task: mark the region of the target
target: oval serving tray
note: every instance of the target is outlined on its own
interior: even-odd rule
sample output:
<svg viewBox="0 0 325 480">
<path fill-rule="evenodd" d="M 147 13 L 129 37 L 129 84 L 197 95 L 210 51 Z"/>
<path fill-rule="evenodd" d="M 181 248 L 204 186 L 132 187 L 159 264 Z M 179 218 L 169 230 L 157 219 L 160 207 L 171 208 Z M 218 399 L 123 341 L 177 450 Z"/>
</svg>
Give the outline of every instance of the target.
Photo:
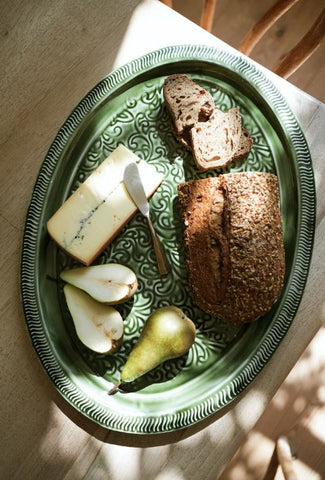
<svg viewBox="0 0 325 480">
<path fill-rule="evenodd" d="M 211 47 L 189 45 L 165 48 L 146 55 L 114 71 L 92 89 L 71 114 L 58 133 L 44 161 L 35 185 L 24 232 L 21 272 L 21 289 L 26 321 L 34 347 L 45 369 L 63 397 L 82 413 L 104 427 L 129 433 L 160 433 L 186 427 L 201 420 L 229 404 L 250 384 L 268 361 L 291 324 L 301 299 L 308 271 L 312 249 L 315 212 L 315 189 L 310 155 L 302 131 L 283 97 L 258 68 L 247 59 Z M 191 300 L 188 289 L 177 197 L 177 184 L 185 180 L 219 174 L 221 170 L 202 174 L 196 170 L 192 157 L 176 141 L 170 131 L 162 95 L 162 85 L 165 77 L 173 73 L 186 73 L 211 92 L 217 105 L 224 110 L 239 105 L 244 125 L 253 135 L 254 146 L 247 158 L 224 171 L 269 171 L 277 174 L 279 179 L 286 254 L 286 278 L 281 297 L 272 310 L 256 323 L 244 326 L 230 326 L 202 312 Z M 119 350 L 113 355 L 98 355 L 84 347 L 77 338 L 62 293 L 62 283 L 50 280 L 57 279 L 62 268 L 72 267 L 76 264 L 57 248 L 46 233 L 46 221 L 73 191 L 120 142 L 143 159 L 154 165 L 164 176 L 164 182 L 150 201 L 153 219 L 158 234 L 164 243 L 173 271 L 166 278 L 158 275 L 145 220 L 137 213 L 95 263 L 116 262 L 126 264 L 136 272 L 139 282 L 139 289 L 133 300 L 119 307 L 125 322 L 125 339 Z M 137 338 L 145 320 L 154 309 L 167 304 L 178 305 L 196 323 L 198 334 L 188 356 L 166 363 L 149 374 L 129 392 L 107 395 Z"/>
</svg>

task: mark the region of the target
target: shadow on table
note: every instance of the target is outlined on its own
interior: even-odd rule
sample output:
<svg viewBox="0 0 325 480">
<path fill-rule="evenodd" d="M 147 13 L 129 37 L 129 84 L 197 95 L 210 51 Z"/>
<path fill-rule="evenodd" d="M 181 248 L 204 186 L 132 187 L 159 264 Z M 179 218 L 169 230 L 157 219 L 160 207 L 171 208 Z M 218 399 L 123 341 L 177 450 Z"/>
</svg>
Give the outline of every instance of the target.
<svg viewBox="0 0 325 480">
<path fill-rule="evenodd" d="M 9 246 L 2 260 L 2 277 L 8 288 L 2 298 L 2 312 L 7 319 L 7 327 L 2 330 L 0 351 L 5 364 L 2 369 L 1 396 L 1 447 L 0 478 L 62 478 L 60 472 L 67 469 L 72 459 L 61 449 L 63 427 L 53 417 L 53 401 L 74 422 L 86 430 L 88 426 L 79 420 L 78 414 L 70 407 L 61 407 L 64 402 L 49 381 L 31 345 L 22 311 L 18 308 L 21 303 L 18 281 L 21 252 L 21 234 L 23 217 L 36 179 L 31 172 L 37 172 L 42 160 L 40 156 L 46 150 L 69 113 L 89 90 L 113 69 L 134 11 L 144 0 L 126 0 L 123 7 L 124 15 L 115 15 L 116 28 L 113 37 L 106 20 L 112 17 L 112 2 L 79 2 L 59 1 L 2 2 L 2 54 L 6 64 L 2 85 L 5 91 L 3 108 L 5 128 L 0 132 L 4 143 L 15 152 L 12 158 L 22 159 L 13 170 L 13 161 L 5 172 L 10 173 L 12 185 L 20 184 L 20 197 L 13 194 L 21 212 L 13 222 L 3 219 L 6 231 L 5 240 Z M 33 156 L 33 164 L 26 165 L 26 151 Z M 28 299 L 26 309 L 33 314 L 38 309 L 30 307 L 32 302 Z M 23 195 L 21 188 L 23 179 L 26 190 Z M 20 171 L 14 180 L 14 170 Z"/>
<path fill-rule="evenodd" d="M 270 462 L 275 441 L 282 434 L 287 434 L 295 454 L 306 467 L 321 474 L 319 463 L 325 443 L 309 427 L 306 421 L 325 405 L 321 397 L 321 387 L 322 365 L 320 361 L 315 367 L 315 356 L 311 360 L 311 353 L 307 351 L 299 362 L 301 371 L 295 376 L 291 374 L 278 391 L 273 401 L 269 404 L 257 425 L 249 435 L 245 443 L 223 473 L 220 480 L 232 480 L 234 471 L 240 469 L 243 473 L 243 478 L 263 479 Z M 102 442 L 127 447 L 138 447 L 138 473 L 132 478 L 154 478 L 155 468 L 160 472 L 160 457 L 156 462 L 151 459 L 157 455 L 164 455 L 168 460 L 168 469 L 181 468 L 183 480 L 188 480 L 195 477 L 188 475 L 189 465 L 193 464 L 193 468 L 200 464 L 200 478 L 206 478 L 213 473 L 216 479 L 220 474 L 220 465 L 211 470 L 211 462 L 204 463 L 207 457 L 214 455 L 222 459 L 224 466 L 232 459 L 225 457 L 223 451 L 229 451 L 230 442 L 234 452 L 240 447 L 240 442 L 247 431 L 242 418 L 238 419 L 235 407 L 243 395 L 220 411 L 193 426 L 173 432 L 162 434 L 141 435 L 120 433 L 104 429 L 90 421 L 77 412 L 57 393 L 55 401 L 58 407 L 76 424 L 85 431 Z M 219 421 L 223 422 L 225 437 L 216 437 L 208 427 Z M 258 396 L 263 403 L 263 392 L 257 392 L 254 383 L 245 390 L 246 394 L 255 389 L 255 401 Z M 311 376 L 308 381 L 302 382 L 302 378 L 306 379 L 306 368 L 310 371 Z M 163 451 L 146 448 L 164 446 Z M 196 434 L 196 439 L 190 442 L 185 441 Z M 265 407 L 264 403 L 262 408 L 256 410 L 261 412 Z M 199 462 L 202 455 L 202 464 Z"/>
<path fill-rule="evenodd" d="M 239 400 L 236 400 L 222 410 L 195 424 L 189 427 L 182 429 L 176 431 L 158 434 L 137 434 L 116 432 L 102 427 L 89 420 L 77 411 L 58 394 L 54 400 L 59 409 L 81 428 L 91 435 L 106 443 L 132 447 L 142 447 L 166 445 L 180 441 L 193 435 L 205 429 L 210 425 L 214 423 L 230 412 L 236 432 L 243 430 L 233 413 L 233 408 Z"/>
<path fill-rule="evenodd" d="M 228 465 L 219 480 L 232 480 L 236 471 L 240 471 L 243 478 L 266 480 L 274 479 L 278 468 L 278 460 L 274 452 L 275 444 L 278 438 L 283 435 L 287 437 L 294 460 L 293 465 L 297 478 L 325 478 L 325 464 L 323 460 L 323 454 L 325 447 L 322 418 L 324 410 L 325 402 L 322 392 L 324 381 L 324 359 L 323 348 L 325 337 L 325 328 L 320 330 L 281 386 L 250 433 L 241 447 Z"/>
</svg>

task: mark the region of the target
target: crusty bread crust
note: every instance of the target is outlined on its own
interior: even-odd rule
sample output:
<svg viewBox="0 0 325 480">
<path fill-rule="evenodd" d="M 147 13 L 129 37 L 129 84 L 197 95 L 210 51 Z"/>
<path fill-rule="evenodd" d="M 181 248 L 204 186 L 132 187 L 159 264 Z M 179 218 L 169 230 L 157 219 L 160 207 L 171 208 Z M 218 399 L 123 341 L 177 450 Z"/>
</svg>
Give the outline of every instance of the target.
<svg viewBox="0 0 325 480">
<path fill-rule="evenodd" d="M 253 143 L 250 134 L 243 128 L 238 108 L 233 108 L 225 113 L 216 108 L 207 122 L 198 123 L 190 130 L 191 142 L 194 158 L 197 165 L 200 170 L 205 171 L 214 168 L 220 168 L 225 167 L 232 162 L 240 159 L 247 155 L 251 149 Z"/>
<path fill-rule="evenodd" d="M 214 304 L 220 290 L 221 276 L 221 261 L 222 257 L 221 246 L 211 235 L 208 226 L 210 221 L 211 199 L 216 196 L 216 191 L 221 187 L 218 178 L 208 178 L 180 184 L 178 188 L 178 193 L 183 214 L 184 232 L 184 240 L 186 247 L 186 256 L 189 269 L 189 277 L 192 294 L 197 304 L 201 306 L 201 298 L 204 297 L 202 301 L 208 305 Z M 202 290 L 204 285 L 204 295 Z"/>
<path fill-rule="evenodd" d="M 214 102 L 211 94 L 194 82 L 191 78 L 184 74 L 173 74 L 166 78 L 163 87 L 163 92 L 168 113 L 170 120 L 171 129 L 177 140 L 181 142 L 184 147 L 191 150 L 190 129 L 198 122 L 202 122 L 207 121 L 214 109 Z"/>
<path fill-rule="evenodd" d="M 203 171 L 215 168 L 225 167 L 231 163 L 244 157 L 248 154 L 252 146 L 252 139 L 248 131 L 243 128 L 238 108 L 233 108 L 225 113 L 215 107 L 211 94 L 197 84 L 185 74 L 172 74 L 164 80 L 163 92 L 167 109 L 170 128 L 176 139 L 182 144 L 184 148 L 192 152 L 198 168 Z"/>
<path fill-rule="evenodd" d="M 241 323 L 252 322 L 266 313 L 277 300 L 283 287 L 285 264 L 282 225 L 279 202 L 279 193 L 277 177 L 271 173 L 253 172 L 224 174 L 217 177 L 204 179 L 179 185 L 179 194 L 184 226 L 184 237 L 191 293 L 196 304 L 206 312 L 230 323 Z"/>
</svg>

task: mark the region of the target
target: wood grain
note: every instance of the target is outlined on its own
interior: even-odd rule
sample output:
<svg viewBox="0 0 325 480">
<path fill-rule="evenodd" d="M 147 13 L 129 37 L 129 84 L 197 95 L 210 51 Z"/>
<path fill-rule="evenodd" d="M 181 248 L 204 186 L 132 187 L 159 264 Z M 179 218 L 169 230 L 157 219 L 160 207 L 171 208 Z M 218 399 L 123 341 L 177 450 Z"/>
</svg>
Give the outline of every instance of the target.
<svg viewBox="0 0 325 480">
<path fill-rule="evenodd" d="M 274 67 L 273 71 L 280 76 L 284 78 L 288 78 L 320 47 L 325 35 L 325 9 L 324 9 L 310 29 L 297 45 Z"/>
<path fill-rule="evenodd" d="M 238 480 L 243 477 L 247 480 L 282 480 L 286 477 L 280 467 L 276 452 L 277 440 L 283 435 L 287 436 L 292 452 L 293 459 L 288 462 L 297 480 L 320 480 L 325 477 L 324 450 L 325 435 L 323 426 L 325 419 L 325 399 L 322 393 L 322 389 L 325 381 L 325 354 L 323 346 L 325 339 L 325 329 L 323 328 L 315 337 L 278 391 L 254 428 L 249 434 L 246 440 L 222 474 L 220 480 Z M 237 475 L 240 471 L 242 476 Z"/>
<path fill-rule="evenodd" d="M 209 32 L 211 32 L 213 21 L 216 6 L 217 0 L 204 0 L 201 16 L 200 23 L 201 27 L 208 31 Z"/>
<path fill-rule="evenodd" d="M 313 24 L 323 8 L 323 3 L 318 0 L 305 0 L 298 2 L 277 21 L 271 27 L 256 45 L 251 53 L 250 57 L 262 65 L 272 70 L 302 38 Z M 239 0 L 218 0 L 216 8 L 211 32 L 226 43 L 237 48 L 244 37 L 254 24 L 260 20 L 263 16 L 274 4 L 276 0 L 247 0 L 243 2 Z M 325 91 L 323 87 L 323 80 L 325 73 L 325 42 L 315 52 L 290 78 L 290 82 L 325 103 Z M 202 2 L 195 0 L 174 0 L 174 9 L 198 25 L 200 20 Z"/>
<path fill-rule="evenodd" d="M 255 46 L 262 37 L 276 21 L 294 5 L 299 0 L 278 0 L 265 14 L 248 32 L 244 38 L 241 42 L 238 48 L 242 53 L 249 56 L 249 55 Z"/>
</svg>

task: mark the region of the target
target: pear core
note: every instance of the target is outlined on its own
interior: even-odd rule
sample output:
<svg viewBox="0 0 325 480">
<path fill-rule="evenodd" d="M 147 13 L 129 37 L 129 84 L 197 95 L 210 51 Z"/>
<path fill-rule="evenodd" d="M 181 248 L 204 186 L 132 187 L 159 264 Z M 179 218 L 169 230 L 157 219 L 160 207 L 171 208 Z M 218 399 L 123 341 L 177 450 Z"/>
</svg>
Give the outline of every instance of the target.
<svg viewBox="0 0 325 480">
<path fill-rule="evenodd" d="M 113 307 L 99 303 L 83 291 L 67 283 L 64 287 L 64 292 L 66 300 L 75 328 L 77 335 L 83 344 L 92 350 L 98 353 L 111 353 L 119 346 L 123 339 L 124 327 L 123 320 L 119 312 Z"/>
<path fill-rule="evenodd" d="M 87 267 L 81 267 L 62 271 L 60 275 L 61 279 L 70 284 L 83 290 L 96 300 L 109 305 L 115 305 L 126 301 L 133 296 L 137 289 L 138 284 L 136 275 L 131 269 L 123 265 L 110 263 L 111 264 L 98 265 Z"/>
</svg>

